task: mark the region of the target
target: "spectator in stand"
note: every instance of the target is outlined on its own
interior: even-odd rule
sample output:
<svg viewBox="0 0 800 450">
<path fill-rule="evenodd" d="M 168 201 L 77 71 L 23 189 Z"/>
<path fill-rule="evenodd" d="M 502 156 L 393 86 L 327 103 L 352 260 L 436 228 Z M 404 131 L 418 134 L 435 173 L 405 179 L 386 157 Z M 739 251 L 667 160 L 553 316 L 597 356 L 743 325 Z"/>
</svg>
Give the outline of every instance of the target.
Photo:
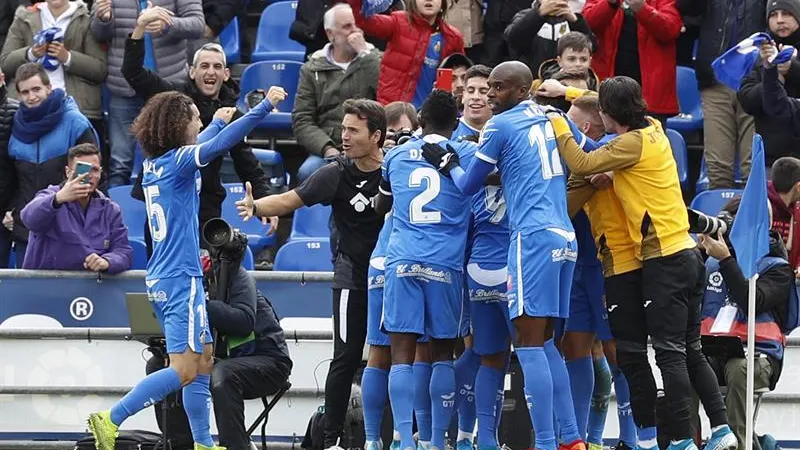
<svg viewBox="0 0 800 450">
<path fill-rule="evenodd" d="M 2 225 L 0 229 L 0 268 L 7 268 L 10 256 L 11 238 L 11 232 L 14 222 L 10 205 L 13 196 L 16 179 L 13 163 L 8 156 L 8 145 L 11 135 L 13 119 L 19 105 L 18 101 L 8 96 L 4 73 L 0 69 L 0 221 Z"/>
<path fill-rule="evenodd" d="M 470 55 L 470 59 L 477 60 L 482 57 L 482 44 L 484 40 L 483 0 L 446 0 L 450 2 L 448 11 L 445 17 L 445 21 L 453 26 L 461 32 L 464 39 L 464 45 L 467 55 Z"/>
<path fill-rule="evenodd" d="M 397 143 L 397 139 L 404 135 L 409 136 L 418 130 L 419 126 L 417 111 L 412 104 L 405 102 L 393 102 L 385 107 L 385 112 L 387 123 L 387 135 L 383 147 L 384 149 L 394 147 Z"/>
<path fill-rule="evenodd" d="M 59 185 L 50 186 L 38 192 L 33 200 L 21 210 L 21 219 L 30 232 L 29 243 L 22 268 L 38 270 L 85 270 L 115 274 L 129 269 L 131 265 L 132 250 L 128 242 L 128 231 L 123 222 L 119 206 L 97 190 L 102 171 L 100 152 L 94 144 L 81 144 L 69 149 L 65 170 L 67 179 Z M 77 170 L 78 164 L 89 164 L 90 170 L 79 175 Z"/>
<path fill-rule="evenodd" d="M 356 24 L 368 34 L 378 38 L 387 40 L 387 49 L 381 62 L 377 94 L 377 101 L 384 105 L 394 101 L 411 102 L 416 107 L 420 106 L 432 90 L 440 62 L 452 54 L 464 52 L 463 38 L 460 32 L 444 20 L 448 6 L 445 0 L 409 0 L 406 4 L 406 11 L 396 11 L 388 15 L 377 15 L 367 18 L 361 14 L 361 0 L 348 0 L 355 14 Z"/>
<path fill-rule="evenodd" d="M 107 84 L 110 95 L 109 104 L 109 138 L 111 150 L 109 186 L 129 184 L 135 157 L 135 141 L 130 131 L 133 121 L 145 103 L 125 80 L 121 72 L 126 40 L 137 23 L 148 24 L 144 45 L 145 51 L 145 67 L 169 82 L 185 78 L 187 62 L 186 55 L 186 41 L 203 37 L 205 26 L 201 0 L 145 0 L 127 1 L 97 0 L 92 11 L 91 30 L 96 39 L 108 45 L 108 75 Z M 149 2 L 154 6 L 148 9 Z"/>
<path fill-rule="evenodd" d="M 101 93 L 101 84 L 107 77 L 107 62 L 106 53 L 89 32 L 90 24 L 89 10 L 82 1 L 48 0 L 26 8 L 22 7 L 17 10 L 7 38 L 0 54 L 0 64 L 4 72 L 12 74 L 25 62 L 46 62 L 54 64 L 46 69 L 54 89 L 61 89 L 74 98 L 83 114 L 89 118 L 96 129 L 103 130 L 103 113 Z M 54 42 L 35 45 L 34 39 L 37 33 L 50 28 L 59 28 L 63 34 L 63 42 Z"/>
<path fill-rule="evenodd" d="M 484 34 L 482 54 L 478 62 L 493 67 L 503 62 L 518 56 L 509 46 L 504 37 L 505 31 L 510 24 L 517 13 L 523 10 L 531 7 L 531 0 L 486 0 L 486 11 L 484 17 Z"/>
<path fill-rule="evenodd" d="M 746 353 L 747 345 L 748 282 L 741 270 L 732 247 L 720 232 L 717 236 L 698 235 L 699 245 L 710 256 L 705 264 L 707 284 L 703 298 L 701 330 L 709 341 L 704 341 L 703 348 L 711 367 L 720 380 L 724 380 L 726 385 L 725 404 L 730 426 L 738 441 L 738 448 L 745 449 L 747 386 L 747 363 L 743 353 L 739 356 L 734 356 L 728 351 L 714 351 L 715 345 L 708 345 L 720 336 L 739 338 Z M 769 253 L 758 261 L 759 274 L 756 281 L 754 306 L 756 326 L 754 348 L 753 386 L 755 390 L 764 389 L 774 390 L 782 369 L 786 338 L 782 330 L 788 315 L 790 290 L 795 289 L 793 269 L 786 261 L 786 248 L 775 230 L 770 232 Z M 725 316 L 722 309 L 732 307 L 736 310 L 726 330 L 716 330 Z M 722 209 L 734 218 L 739 209 L 740 197 L 736 197 Z M 762 450 L 762 445 L 754 434 L 752 450 Z"/>
<path fill-rule="evenodd" d="M 534 81 L 531 91 L 535 92 L 538 87 L 544 80 L 553 78 L 556 73 L 562 71 L 573 73 L 583 74 L 587 81 L 587 88 L 596 92 L 600 81 L 596 73 L 591 69 L 592 53 L 592 42 L 586 34 L 579 32 L 569 32 L 559 39 L 557 45 L 557 56 L 553 59 L 545 61 L 538 67 L 538 79 Z"/>
<path fill-rule="evenodd" d="M 225 52 L 219 44 L 211 43 L 205 45 L 195 52 L 188 75 L 180 79 L 167 80 L 145 67 L 146 48 L 144 36 L 150 20 L 159 20 L 156 15 L 140 19 L 127 41 L 121 72 L 138 97 L 146 101 L 160 92 L 177 91 L 188 95 L 197 107 L 204 127 L 212 121 L 217 110 L 221 108 L 232 108 L 236 106 L 239 90 L 237 83 L 230 78 L 230 73 L 226 66 Z M 221 185 L 220 172 L 224 158 L 220 156 L 200 169 L 202 181 L 200 195 L 199 221 L 201 232 L 203 226 L 209 219 L 221 217 L 221 206 L 226 196 L 225 188 Z M 236 172 L 242 182 L 248 181 L 252 184 L 255 197 L 260 198 L 270 194 L 270 182 L 248 145 L 241 141 L 229 151 Z M 144 201 L 144 194 L 141 187 L 143 172 L 140 172 L 131 195 L 135 198 Z M 150 227 L 144 223 L 146 240 L 150 249 Z M 273 219 L 273 225 L 277 226 L 277 219 Z"/>
<path fill-rule="evenodd" d="M 519 59 L 527 65 L 533 74 L 541 73 L 543 63 L 561 55 L 558 44 L 561 38 L 574 31 L 580 32 L 590 37 L 592 33 L 587 23 L 581 15 L 572 12 L 566 0 L 536 0 L 531 7 L 517 13 L 512 22 L 506 30 L 505 37 L 510 48 L 518 53 Z M 593 46 L 590 41 L 588 48 L 590 57 Z"/>
<path fill-rule="evenodd" d="M 800 156 L 800 137 L 787 128 L 786 125 L 766 114 L 762 98 L 763 93 L 762 84 L 765 68 L 762 62 L 743 79 L 737 98 L 744 111 L 753 116 L 755 123 L 755 131 L 763 137 L 765 148 L 765 159 L 768 167 L 783 156 Z M 794 0 L 768 1 L 767 14 L 770 34 L 778 45 L 790 45 L 800 49 L 800 27 L 798 17 L 800 17 L 800 1 Z M 778 65 L 777 70 L 784 89 L 790 97 L 800 97 L 800 61 L 793 59 L 789 62 Z M 769 54 L 771 44 L 765 43 L 762 47 L 762 61 L 766 61 L 763 57 Z"/>
<path fill-rule="evenodd" d="M 800 159 L 792 157 L 784 157 L 776 160 L 771 169 L 772 180 L 768 182 L 768 194 L 771 222 L 771 229 L 778 231 L 784 242 L 788 253 L 791 268 L 797 273 L 800 268 L 800 232 L 800 183 Z"/>
<path fill-rule="evenodd" d="M 641 85 L 644 99 L 648 108 L 648 114 L 665 124 L 667 118 L 674 116 L 679 111 L 676 92 L 676 41 L 681 32 L 682 22 L 674 0 L 588 0 L 583 11 L 584 17 L 597 38 L 599 45 L 593 57 L 592 66 L 601 80 L 614 76 L 627 76 L 635 80 Z"/>
<path fill-rule="evenodd" d="M 737 99 L 734 91 L 716 80 L 710 65 L 720 55 L 754 33 L 767 30 L 765 0 L 741 0 L 734 2 L 726 0 L 680 0 L 681 8 L 685 16 L 698 17 L 702 19 L 700 27 L 695 68 L 702 99 L 704 118 L 704 155 L 708 170 L 709 189 L 729 188 L 735 185 L 734 173 L 738 154 L 739 175 L 744 178 L 749 174 L 751 148 L 754 129 L 754 119 L 743 108 Z"/>
<path fill-rule="evenodd" d="M 197 50 L 207 43 L 215 42 L 219 43 L 219 36 L 223 29 L 239 14 L 240 10 L 245 8 L 244 2 L 240 0 L 202 0 L 203 13 L 205 20 L 205 28 L 202 38 L 192 41 L 187 41 L 187 60 L 191 60 Z"/>
<path fill-rule="evenodd" d="M 340 154 L 343 111 L 342 106 L 345 100 L 360 98 L 375 99 L 381 58 L 380 53 L 372 45 L 365 42 L 363 33 L 356 25 L 352 9 L 347 3 L 339 3 L 324 13 L 324 26 L 329 42 L 320 50 L 314 53 L 302 67 L 292 118 L 293 131 L 300 145 L 310 154 L 297 172 L 300 184 L 330 159 Z"/>
<path fill-rule="evenodd" d="M 25 63 L 17 70 L 15 78 L 16 87 L 21 103 L 14 116 L 11 135 L 6 152 L 0 153 L 0 166 L 6 171 L 0 174 L 0 180 L 14 180 L 3 188 L 12 194 L 4 215 L 11 213 L 14 220 L 11 231 L 12 239 L 16 247 L 16 260 L 18 265 L 22 265 L 28 240 L 28 231 L 20 219 L 19 213 L 38 191 L 50 185 L 59 184 L 63 179 L 63 168 L 66 164 L 68 150 L 77 144 L 90 143 L 97 145 L 95 133 L 88 119 L 79 110 L 76 102 L 61 89 L 53 89 L 46 70 L 37 63 Z M 0 151 L 6 150 L 0 146 Z"/>
<path fill-rule="evenodd" d="M 450 69 L 452 72 L 452 83 L 451 92 L 456 98 L 460 112 L 463 108 L 462 102 L 465 86 L 467 70 L 473 66 L 473 62 L 465 55 L 460 53 L 454 53 L 443 60 L 439 68 L 444 69 Z"/>
<path fill-rule="evenodd" d="M 22 4 L 26 5 L 30 3 L 26 1 L 16 0 L 0 0 L 0 48 L 5 41 L 7 34 L 13 20 L 16 9 Z"/>
</svg>

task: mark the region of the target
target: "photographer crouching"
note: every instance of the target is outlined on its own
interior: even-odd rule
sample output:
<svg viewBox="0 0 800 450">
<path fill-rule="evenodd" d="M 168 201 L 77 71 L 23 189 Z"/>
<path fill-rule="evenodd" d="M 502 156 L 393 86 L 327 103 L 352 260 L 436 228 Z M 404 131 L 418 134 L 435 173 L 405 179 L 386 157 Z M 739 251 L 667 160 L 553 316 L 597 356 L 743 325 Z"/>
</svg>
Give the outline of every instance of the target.
<svg viewBox="0 0 800 450">
<path fill-rule="evenodd" d="M 703 337 L 703 349 L 715 373 L 727 388 L 725 400 L 730 425 L 739 442 L 739 448 L 744 449 L 746 419 L 746 377 L 747 373 L 745 353 L 747 341 L 748 282 L 737 263 L 733 248 L 728 239 L 727 232 L 731 229 L 741 198 L 737 196 L 725 206 L 716 219 L 698 214 L 690 214 L 690 223 L 694 220 L 692 232 L 698 232 L 699 245 L 708 255 L 706 262 L 706 276 L 707 282 L 701 314 L 701 333 Z M 756 325 L 755 336 L 754 389 L 774 389 L 782 368 L 786 336 L 793 325 L 787 324 L 790 301 L 796 301 L 793 271 L 788 262 L 786 249 L 777 231 L 770 231 L 770 252 L 758 262 L 758 278 L 756 284 Z M 762 450 L 758 439 L 753 439 L 753 450 Z"/>
<path fill-rule="evenodd" d="M 210 247 L 210 264 L 204 264 L 204 284 L 208 296 L 207 311 L 210 327 L 214 333 L 215 359 L 210 385 L 220 443 L 229 450 L 251 450 L 251 440 L 245 431 L 244 400 L 260 398 L 274 394 L 283 387 L 291 372 L 292 364 L 279 319 L 268 299 L 256 289 L 255 279 L 240 265 L 247 245 L 247 237 L 231 228 L 223 219 L 212 219 L 203 227 L 203 237 Z M 167 397 L 166 436 L 171 441 L 173 450 L 193 447 L 187 418 L 180 404 L 181 397 L 179 392 Z M 156 351 L 147 364 L 147 374 L 166 367 L 167 363 L 163 355 Z M 155 410 L 158 423 L 162 428 L 162 406 L 156 403 Z"/>
</svg>

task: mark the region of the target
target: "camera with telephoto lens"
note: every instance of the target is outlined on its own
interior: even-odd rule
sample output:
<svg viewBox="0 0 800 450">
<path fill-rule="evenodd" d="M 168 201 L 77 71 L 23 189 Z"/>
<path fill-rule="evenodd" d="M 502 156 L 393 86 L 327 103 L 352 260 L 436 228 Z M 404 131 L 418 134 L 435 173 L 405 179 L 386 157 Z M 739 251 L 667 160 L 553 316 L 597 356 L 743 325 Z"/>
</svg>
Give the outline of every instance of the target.
<svg viewBox="0 0 800 450">
<path fill-rule="evenodd" d="M 241 262 L 244 256 L 245 250 L 247 246 L 247 236 L 232 228 L 224 219 L 219 218 L 215 218 L 207 221 L 203 228 L 203 238 L 210 246 L 210 253 L 212 260 L 217 260 L 229 262 Z"/>
<path fill-rule="evenodd" d="M 734 217 L 726 211 L 720 212 L 717 217 L 709 216 L 699 211 L 687 208 L 689 223 L 689 233 L 702 234 L 715 238 L 720 231 L 726 238 L 732 227 Z"/>
<path fill-rule="evenodd" d="M 386 140 L 391 140 L 395 142 L 397 146 L 401 145 L 405 143 L 413 137 L 413 131 L 409 129 L 402 129 L 395 132 L 387 133 Z"/>
</svg>

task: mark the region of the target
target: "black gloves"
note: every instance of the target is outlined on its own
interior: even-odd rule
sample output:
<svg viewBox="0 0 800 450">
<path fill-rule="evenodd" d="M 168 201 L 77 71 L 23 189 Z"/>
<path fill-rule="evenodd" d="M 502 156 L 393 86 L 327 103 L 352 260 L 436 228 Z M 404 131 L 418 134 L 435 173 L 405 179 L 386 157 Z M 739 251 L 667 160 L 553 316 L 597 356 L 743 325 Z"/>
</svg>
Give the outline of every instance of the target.
<svg viewBox="0 0 800 450">
<path fill-rule="evenodd" d="M 446 149 L 443 149 L 440 145 L 429 143 L 425 143 L 422 147 L 423 158 L 430 164 L 437 168 L 439 172 L 448 177 L 450 176 L 450 170 L 459 165 L 460 161 L 458 155 L 452 147 L 448 144 Z"/>
</svg>

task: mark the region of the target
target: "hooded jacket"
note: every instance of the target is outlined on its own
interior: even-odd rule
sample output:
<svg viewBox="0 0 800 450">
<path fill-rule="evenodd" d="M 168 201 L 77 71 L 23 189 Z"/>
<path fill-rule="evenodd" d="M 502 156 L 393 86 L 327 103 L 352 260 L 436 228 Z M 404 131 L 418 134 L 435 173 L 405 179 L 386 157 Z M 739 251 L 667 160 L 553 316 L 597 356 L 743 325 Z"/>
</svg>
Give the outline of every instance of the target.
<svg viewBox="0 0 800 450">
<path fill-rule="evenodd" d="M 136 40 L 128 38 L 125 44 L 126 48 L 121 72 L 129 84 L 139 96 L 146 100 L 160 92 L 177 91 L 188 95 L 198 108 L 203 125 L 207 126 L 212 120 L 216 110 L 222 107 L 235 107 L 239 92 L 238 84 L 231 79 L 224 83 L 217 98 L 207 96 L 198 89 L 194 81 L 188 76 L 175 80 L 168 80 L 144 68 L 145 50 L 143 39 Z M 220 170 L 225 156 L 220 156 L 201 169 L 202 184 L 200 194 L 200 226 L 210 219 L 221 216 L 221 206 L 226 196 L 225 188 L 221 185 Z M 233 147 L 229 152 L 234 164 L 234 169 L 242 182 L 249 181 L 252 185 L 255 198 L 260 198 L 270 194 L 270 183 L 259 162 L 252 153 L 251 148 L 242 142 Z M 141 170 L 132 190 L 132 197 L 144 201 L 144 195 L 141 186 L 143 172 Z"/>
<path fill-rule="evenodd" d="M 10 209 L 10 203 L 16 187 L 16 172 L 13 161 L 9 158 L 8 151 L 8 145 L 10 138 L 14 115 L 19 107 L 19 102 L 12 98 L 8 97 L 6 86 L 0 86 L 0 214 L 3 214 Z"/>
<path fill-rule="evenodd" d="M 542 16 L 538 12 L 539 4 L 538 0 L 533 7 L 520 11 L 514 17 L 511 24 L 505 30 L 504 37 L 513 55 L 526 64 L 533 74 L 541 65 L 557 56 L 557 43 L 559 38 L 565 34 L 572 31 L 582 32 L 588 36 L 592 42 L 593 48 L 597 46 L 594 36 L 583 16 L 576 13 L 577 20 L 571 23 L 560 17 Z"/>
<path fill-rule="evenodd" d="M 355 98 L 375 99 L 382 54 L 372 47 L 370 52 L 356 57 L 345 70 L 330 61 L 328 57 L 331 47 L 328 43 L 324 48 L 314 53 L 300 70 L 300 78 L 292 115 L 292 127 L 299 144 L 311 154 L 323 156 L 323 150 L 328 146 L 337 147 L 341 144 L 341 124 L 343 116 L 342 105 L 345 100 Z"/>
<path fill-rule="evenodd" d="M 764 67 L 758 64 L 743 80 L 737 95 L 739 102 L 746 113 L 754 117 L 756 132 L 763 136 L 765 151 L 765 162 L 769 168 L 776 159 L 785 156 L 800 157 L 800 136 L 788 129 L 785 124 L 772 118 L 765 113 L 763 98 Z M 794 98 L 800 97 L 800 61 L 793 58 L 783 86 L 788 96 Z M 780 44 L 792 45 L 796 48 L 800 47 L 800 29 L 785 39 L 772 35 L 776 42 Z"/>
<path fill-rule="evenodd" d="M 55 205 L 55 196 L 64 185 L 51 186 L 38 192 L 33 200 L 24 207 L 21 213 L 22 221 L 30 231 L 29 241 L 22 269 L 55 270 L 85 270 L 83 266 L 85 258 L 94 252 L 109 262 L 108 273 L 114 274 L 127 270 L 131 267 L 132 251 L 128 241 L 128 231 L 122 219 L 120 207 L 99 191 L 94 192 L 85 209 L 76 201 Z"/>
<path fill-rule="evenodd" d="M 65 87 L 66 92 L 76 100 L 83 114 L 92 119 L 99 119 L 103 117 L 103 110 L 101 96 L 102 85 L 108 73 L 107 57 L 106 52 L 90 33 L 90 14 L 84 2 L 77 2 L 77 7 L 65 31 L 64 46 L 71 52 L 70 66 L 63 66 Z M 0 63 L 12 90 L 14 85 L 11 79 L 21 65 L 28 62 L 27 55 L 28 50 L 33 44 L 33 36 L 42 30 L 41 12 L 38 3 L 32 6 L 18 8 L 0 56 Z"/>
<path fill-rule="evenodd" d="M 15 184 L 9 187 L 14 194 L 8 206 L 12 210 L 15 221 L 12 237 L 14 241 L 27 242 L 29 233 L 20 218 L 19 213 L 38 191 L 52 185 L 59 185 L 63 180 L 68 150 L 79 143 L 92 143 L 96 145 L 95 133 L 89 121 L 79 110 L 77 103 L 70 97 L 65 97 L 63 101 L 64 115 L 61 121 L 53 130 L 31 143 L 22 142 L 12 135 L 7 148 L 7 155 L 2 154 L 3 148 L 0 147 L 0 160 L 7 158 L 6 162 L 0 164 L 6 166 L 13 163 Z M 5 178 L 1 173 L 0 178 Z"/>
<path fill-rule="evenodd" d="M 377 93 L 377 101 L 384 105 L 396 101 L 409 102 L 413 99 L 427 51 L 430 36 L 436 32 L 441 33 L 443 39 L 440 55 L 441 61 L 453 53 L 464 53 L 464 41 L 461 32 L 440 18 L 432 26 L 421 16 L 416 14 L 410 17 L 406 11 L 395 11 L 388 15 L 376 15 L 366 19 L 361 12 L 361 0 L 348 0 L 348 4 L 352 7 L 357 26 L 363 29 L 366 34 L 387 41 L 387 47 L 381 62 Z"/>
</svg>

